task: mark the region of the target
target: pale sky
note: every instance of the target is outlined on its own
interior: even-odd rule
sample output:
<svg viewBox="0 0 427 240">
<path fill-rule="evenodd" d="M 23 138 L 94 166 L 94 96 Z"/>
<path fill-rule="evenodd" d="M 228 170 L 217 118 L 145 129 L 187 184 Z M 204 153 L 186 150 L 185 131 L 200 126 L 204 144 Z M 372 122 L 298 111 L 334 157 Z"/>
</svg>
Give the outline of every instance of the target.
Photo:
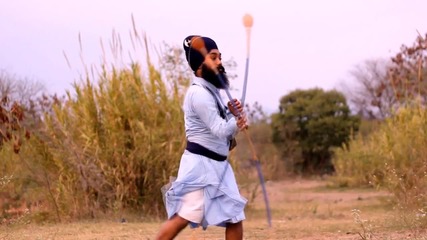
<svg viewBox="0 0 427 240">
<path fill-rule="evenodd" d="M 293 90 L 317 87 L 329 90 L 338 86 L 349 77 L 349 71 L 357 65 L 368 59 L 389 58 L 399 51 L 401 44 L 412 45 L 419 32 L 423 35 L 427 32 L 427 23 L 426 18 L 427 0 L 297 0 L 293 1 L 277 0 L 243 0 L 239 1 L 225 0 L 208 1 L 196 0 L 60 0 L 0 0 L 0 68 L 12 74 L 37 80 L 45 84 L 50 93 L 62 93 L 71 88 L 71 84 L 78 79 L 81 68 L 78 34 L 82 37 L 84 60 L 89 64 L 98 65 L 102 55 L 100 39 L 106 42 L 110 40 L 113 29 L 120 34 L 123 39 L 127 39 L 132 28 L 132 14 L 138 31 L 145 32 L 153 45 L 160 47 L 163 42 L 181 47 L 183 39 L 188 35 L 197 34 L 210 37 L 216 41 L 224 59 L 233 58 L 239 65 L 235 72 L 240 77 L 231 83 L 234 88 L 241 89 L 244 73 L 246 53 L 246 36 L 242 21 L 243 14 L 250 13 L 254 19 L 251 37 L 249 79 L 246 102 L 251 103 L 259 101 L 267 112 L 276 111 L 281 97 Z M 71 64 L 71 70 L 67 64 L 63 52 L 67 54 Z M 239 90 L 232 93 L 240 98 Z M 133 49 L 129 46 L 123 47 L 127 49 Z"/>
</svg>

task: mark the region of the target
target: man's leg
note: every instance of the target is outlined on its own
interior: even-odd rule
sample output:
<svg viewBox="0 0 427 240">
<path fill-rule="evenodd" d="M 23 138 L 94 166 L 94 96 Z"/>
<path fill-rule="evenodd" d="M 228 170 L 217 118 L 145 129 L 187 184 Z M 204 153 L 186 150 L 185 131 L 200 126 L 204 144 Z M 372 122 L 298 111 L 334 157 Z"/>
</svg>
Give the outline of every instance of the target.
<svg viewBox="0 0 427 240">
<path fill-rule="evenodd" d="M 188 224 L 188 220 L 185 219 L 177 215 L 175 215 L 170 219 L 165 222 L 160 229 L 160 230 L 155 239 L 158 240 L 171 240 L 177 236 L 179 232 L 183 230 Z"/>
<path fill-rule="evenodd" d="M 225 236 L 226 234 L 226 240 L 242 240 L 243 238 L 243 226 L 242 222 L 238 222 L 239 223 L 228 223 L 227 222 Z"/>
<path fill-rule="evenodd" d="M 194 223 L 200 223 L 203 217 L 204 195 L 203 189 L 199 189 L 191 192 L 189 192 L 182 197 L 182 201 L 181 208 L 173 217 L 164 223 L 159 232 L 155 240 L 169 240 L 173 239 L 176 235 L 188 225 L 190 221 Z"/>
</svg>

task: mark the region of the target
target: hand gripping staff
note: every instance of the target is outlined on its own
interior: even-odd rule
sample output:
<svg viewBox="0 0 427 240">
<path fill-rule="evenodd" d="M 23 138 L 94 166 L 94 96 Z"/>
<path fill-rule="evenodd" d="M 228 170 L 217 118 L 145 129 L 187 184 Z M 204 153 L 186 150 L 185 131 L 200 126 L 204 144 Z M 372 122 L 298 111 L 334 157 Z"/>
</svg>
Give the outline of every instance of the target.
<svg viewBox="0 0 427 240">
<path fill-rule="evenodd" d="M 267 219 L 269 227 L 273 226 L 271 225 L 271 212 L 267 193 L 265 183 L 264 177 L 261 170 L 261 165 L 256 153 L 255 148 L 251 139 L 248 133 L 248 129 L 245 129 L 244 132 L 249 144 L 253 159 L 252 158 L 252 162 L 256 167 L 263 193 L 265 205 L 266 205 Z M 212 64 L 212 60 L 208 57 L 207 58 L 208 53 L 205 46 L 204 40 L 200 37 L 195 37 L 190 41 L 192 42 L 191 47 L 196 50 L 200 52 L 205 58 L 205 64 L 212 69 L 215 73 L 220 82 L 225 86 L 225 82 L 222 76 L 219 72 Z M 252 28 L 253 20 L 250 15 L 246 14 L 243 19 L 244 25 L 246 27 L 247 39 L 247 53 L 245 75 L 244 83 L 244 87 L 242 95 L 241 103 L 244 104 L 245 96 L 246 92 L 248 71 L 249 63 L 249 53 L 250 31 L 251 26 Z M 232 104 L 233 108 L 237 109 L 228 88 L 224 88 L 228 98 Z M 224 176 L 227 166 L 222 174 L 219 185 L 216 191 L 218 191 Z M 207 207 L 207 212 L 209 209 Z"/>
</svg>

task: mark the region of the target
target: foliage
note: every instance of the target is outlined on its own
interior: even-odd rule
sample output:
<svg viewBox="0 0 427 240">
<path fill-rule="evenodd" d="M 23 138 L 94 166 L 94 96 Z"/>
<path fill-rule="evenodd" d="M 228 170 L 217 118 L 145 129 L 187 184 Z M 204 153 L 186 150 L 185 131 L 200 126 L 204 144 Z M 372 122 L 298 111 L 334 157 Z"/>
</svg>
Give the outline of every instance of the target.
<svg viewBox="0 0 427 240">
<path fill-rule="evenodd" d="M 394 197 L 395 206 L 398 211 L 400 225 L 410 229 L 414 236 L 427 227 L 427 197 L 426 193 L 427 187 L 427 163 L 425 159 L 427 152 L 427 124 L 426 100 L 425 96 L 426 86 L 425 78 L 426 74 L 426 54 L 427 42 L 420 35 L 412 47 L 402 46 L 401 51 L 392 58 L 392 62 L 387 77 L 387 81 L 373 89 L 380 98 L 384 94 L 389 95 L 390 88 L 393 92 L 394 104 L 390 105 L 388 111 L 390 115 L 382 122 L 373 123 L 378 127 L 370 133 L 358 136 L 351 141 L 348 149 L 338 149 L 334 162 L 336 169 L 336 176 L 332 180 L 341 186 L 370 186 L 387 189 Z"/>
<path fill-rule="evenodd" d="M 352 82 L 343 86 L 343 90 L 349 100 L 352 110 L 365 118 L 374 119 L 384 119 L 391 116 L 392 112 L 406 104 L 408 99 L 420 98 L 422 103 L 426 104 L 427 83 L 426 81 L 427 73 L 426 69 L 427 65 L 427 33 L 425 37 L 419 35 L 412 46 L 402 45 L 400 51 L 389 60 L 375 59 L 368 60 L 358 65 L 350 71 L 351 78 Z"/>
<path fill-rule="evenodd" d="M 395 196 L 399 203 L 406 207 L 425 208 L 427 184 L 427 163 L 425 159 L 427 152 L 427 111 L 422 107 L 411 107 L 402 109 L 393 117 L 389 119 L 374 132 L 366 138 L 356 138 L 350 142 L 351 149 L 337 150 L 334 162 L 338 181 L 344 182 L 347 179 L 346 185 L 369 185 L 379 187 L 383 186 L 390 190 Z"/>
<path fill-rule="evenodd" d="M 362 230 L 362 232 L 358 232 L 358 234 L 362 240 L 368 240 L 373 239 L 374 234 L 372 232 L 372 224 L 367 220 L 361 218 L 361 211 L 358 209 L 353 209 L 351 212 L 354 220 L 357 225 L 359 225 Z"/>
<path fill-rule="evenodd" d="M 392 63 L 388 61 L 380 59 L 373 60 L 367 60 L 350 71 L 352 83 L 342 88 L 349 101 L 350 107 L 354 112 L 366 119 L 383 119 L 391 115 L 391 111 L 396 107 L 398 103 L 394 93 L 393 87 L 390 84 L 388 70 L 392 67 Z"/>
<path fill-rule="evenodd" d="M 426 53 L 426 41 L 420 35 L 413 47 L 402 46 L 401 52 L 392 58 L 394 65 L 390 70 L 389 80 L 396 98 L 399 102 L 399 107 L 389 110 L 393 114 L 379 125 L 371 134 L 357 137 L 351 141 L 347 149 L 338 149 L 334 163 L 336 167 L 336 176 L 333 180 L 344 186 L 357 186 L 364 185 L 373 186 L 378 188 L 383 187 L 387 189 L 393 194 L 398 209 L 403 210 L 402 220 L 411 227 L 426 227 L 427 197 L 427 163 L 425 159 L 427 152 L 427 117 L 425 93 Z M 380 87 L 379 91 L 384 90 Z"/>
<path fill-rule="evenodd" d="M 25 137 L 29 138 L 29 132 L 25 130 L 25 129 L 21 124 L 24 118 L 24 110 L 22 106 L 16 101 L 11 103 L 7 97 L 3 97 L 0 102 L 0 151 L 3 145 L 4 144 L 10 141 L 12 146 L 15 153 L 19 153 L 22 144 L 23 134 L 24 132 Z"/>
<path fill-rule="evenodd" d="M 288 160 L 292 165 L 294 171 L 308 173 L 318 173 L 331 172 L 333 168 L 330 161 L 332 154 L 332 147 L 339 147 L 349 142 L 352 132 L 358 130 L 359 120 L 357 117 L 351 116 L 349 108 L 343 95 L 336 91 L 325 91 L 321 89 L 312 89 L 308 90 L 296 90 L 281 98 L 280 103 L 280 112 L 274 115 L 272 120 L 273 132 L 273 141 L 282 151 L 283 156 L 288 156 Z"/>
<path fill-rule="evenodd" d="M 185 89 L 190 83 L 191 78 L 193 74 L 188 66 L 185 59 L 182 57 L 184 53 L 185 54 L 183 49 L 165 43 L 163 53 L 159 63 L 160 69 L 163 76 L 165 80 L 179 83 L 175 86 L 179 86 Z M 184 89 L 179 89 L 182 90 Z"/>
<path fill-rule="evenodd" d="M 27 180 L 23 175 L 23 171 L 19 164 L 15 164 L 19 159 L 19 155 L 25 152 L 25 148 L 31 136 L 30 132 L 25 125 L 26 119 L 26 113 L 24 107 L 16 101 L 11 102 L 8 97 L 4 96 L 0 102 L 0 166 L 0 207 L 1 213 L 0 217 L 5 217 L 10 214 L 11 209 L 18 207 L 21 202 L 23 195 L 20 189 L 22 189 L 22 184 L 18 183 L 17 178 L 23 182 Z"/>
<path fill-rule="evenodd" d="M 5 70 L 0 69 L 0 99 L 7 98 L 11 102 L 18 102 L 22 105 L 28 107 L 28 103 L 32 100 L 39 96 L 44 92 L 45 88 L 43 84 L 37 81 L 32 80 L 27 78 L 22 78 L 18 76 L 11 74 Z"/>
<path fill-rule="evenodd" d="M 400 53 L 398 53 L 391 59 L 394 64 L 390 69 L 390 74 L 389 78 L 396 97 L 401 103 L 405 104 L 408 99 L 412 99 L 419 98 L 422 104 L 426 104 L 427 88 L 427 33 L 424 37 L 418 36 L 414 44 L 410 47 L 402 45 Z M 383 91 L 383 86 L 377 89 L 379 92 Z"/>
<path fill-rule="evenodd" d="M 32 203 L 43 202 L 43 211 L 47 211 L 58 220 L 73 218 L 95 217 L 105 213 L 124 214 L 125 211 L 136 210 L 142 211 L 145 216 L 164 215 L 160 190 L 161 186 L 169 181 L 169 175 L 175 175 L 184 146 L 185 133 L 181 108 L 183 94 L 187 81 L 162 76 L 163 69 L 156 69 L 150 58 L 146 39 L 141 39 L 136 31 L 132 37 L 146 50 L 146 66 L 144 67 L 137 61 L 131 60 L 131 64 L 108 64 L 106 60 L 99 66 L 97 76 L 93 67 L 73 87 L 63 99 L 45 96 L 39 101 L 32 102 L 34 109 L 28 116 L 37 116 L 39 120 L 32 130 L 32 135 L 27 144 L 23 144 L 18 154 L 13 155 L 2 151 L 2 165 L 0 176 L 15 175 L 19 172 L 19 177 L 6 187 L 23 201 Z M 122 59 L 119 36 L 113 34 L 112 50 L 117 58 Z M 42 116 L 38 115 L 41 111 L 45 112 Z"/>
<path fill-rule="evenodd" d="M 280 160 L 280 155 L 277 149 L 274 145 L 271 138 L 272 132 L 270 125 L 270 119 L 259 104 L 256 102 L 251 106 L 247 103 L 244 110 L 247 115 L 249 124 L 250 125 L 247 131 L 247 134 L 242 132 L 237 135 L 237 140 L 238 144 L 233 154 L 239 163 L 241 168 L 239 170 L 243 178 L 249 177 L 248 172 L 254 173 L 255 168 L 252 165 L 251 161 L 254 157 L 250 149 L 248 137 L 250 138 L 255 149 L 257 155 L 263 166 L 263 172 L 267 180 L 280 179 L 283 173 L 283 165 Z M 258 182 L 258 178 L 256 176 L 256 182 Z"/>
<path fill-rule="evenodd" d="M 285 171 L 283 161 L 281 161 L 279 152 L 272 142 L 271 136 L 272 132 L 270 125 L 270 118 L 263 110 L 257 101 L 251 105 L 245 103 L 245 112 L 248 118 L 249 127 L 246 133 L 242 132 L 237 135 L 237 146 L 231 153 L 231 160 L 235 167 L 234 169 L 241 193 L 248 199 L 248 208 L 251 208 L 255 203 L 255 199 L 261 194 L 260 189 L 260 180 L 254 164 L 254 158 L 248 137 L 251 141 L 256 153 L 256 157 L 260 160 L 262 173 L 266 181 L 283 179 Z"/>
</svg>

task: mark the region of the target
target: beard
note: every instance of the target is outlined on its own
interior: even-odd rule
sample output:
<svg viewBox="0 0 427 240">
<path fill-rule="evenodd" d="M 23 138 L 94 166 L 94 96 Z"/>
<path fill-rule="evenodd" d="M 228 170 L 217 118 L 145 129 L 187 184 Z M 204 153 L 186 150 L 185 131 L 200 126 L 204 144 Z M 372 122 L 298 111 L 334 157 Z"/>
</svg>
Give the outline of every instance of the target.
<svg viewBox="0 0 427 240">
<path fill-rule="evenodd" d="M 202 65 L 201 74 L 202 78 L 214 85 L 216 88 L 221 89 L 225 89 L 229 87 L 229 81 L 226 75 L 225 69 L 222 65 L 218 66 L 218 68 L 219 74 L 224 82 L 224 84 L 215 73 L 215 72 L 205 65 L 204 64 Z"/>
</svg>

